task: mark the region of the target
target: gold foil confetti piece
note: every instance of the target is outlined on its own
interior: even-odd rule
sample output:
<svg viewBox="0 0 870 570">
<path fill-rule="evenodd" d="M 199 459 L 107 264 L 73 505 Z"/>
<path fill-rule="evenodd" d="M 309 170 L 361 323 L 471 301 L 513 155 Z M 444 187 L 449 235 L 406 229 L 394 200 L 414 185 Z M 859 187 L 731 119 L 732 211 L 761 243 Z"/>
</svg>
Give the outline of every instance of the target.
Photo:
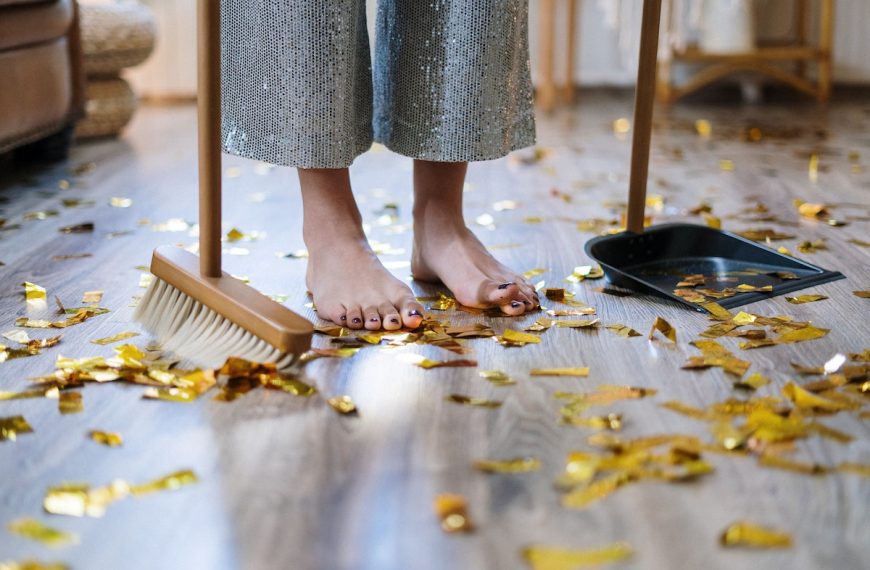
<svg viewBox="0 0 870 570">
<path fill-rule="evenodd" d="M 180 218 L 172 218 L 164 222 L 158 223 L 151 226 L 152 231 L 159 232 L 180 232 L 189 230 L 191 226 L 188 222 Z"/>
<path fill-rule="evenodd" d="M 82 396 L 81 392 L 71 391 L 65 391 L 59 393 L 58 406 L 59 412 L 64 415 L 79 413 L 84 411 Z"/>
<path fill-rule="evenodd" d="M 588 377 L 589 373 L 589 367 L 568 367 L 566 368 L 551 368 L 533 369 L 528 373 L 532 376 L 563 376 L 584 377 Z"/>
<path fill-rule="evenodd" d="M 610 413 L 605 416 L 583 416 L 572 413 L 563 413 L 560 418 L 560 423 L 577 427 L 592 428 L 592 429 L 618 431 L 622 429 L 622 414 Z"/>
<path fill-rule="evenodd" d="M 798 210 L 798 213 L 803 217 L 811 219 L 825 219 L 829 217 L 830 213 L 828 208 L 826 205 L 817 203 L 810 203 L 799 200 L 794 201 L 795 206 Z"/>
<path fill-rule="evenodd" d="M 466 359 L 460 359 L 444 361 L 439 361 L 426 358 L 423 358 L 414 363 L 415 365 L 425 369 L 452 367 L 476 367 L 478 361 Z"/>
<path fill-rule="evenodd" d="M 784 344 L 800 342 L 817 339 L 823 337 L 829 333 L 830 329 L 823 329 L 812 326 L 807 326 L 802 328 L 789 330 L 782 333 L 779 337 L 775 339 L 775 342 L 779 344 Z"/>
<path fill-rule="evenodd" d="M 28 423 L 22 415 L 16 415 L 18 416 L 0 417 L 0 441 L 16 441 L 18 434 L 32 433 L 33 429 Z"/>
<path fill-rule="evenodd" d="M 46 546 L 53 547 L 58 547 L 79 543 L 79 538 L 76 534 L 67 532 L 45 525 L 37 520 L 32 518 L 21 518 L 8 523 L 7 528 L 10 533 L 38 542 Z"/>
<path fill-rule="evenodd" d="M 44 220 L 50 217 L 55 217 L 59 215 L 59 212 L 56 210 L 41 210 L 39 211 L 26 212 L 22 215 L 22 219 L 26 221 Z"/>
<path fill-rule="evenodd" d="M 782 388 L 783 395 L 793 402 L 798 409 L 805 410 L 838 411 L 848 409 L 851 407 L 841 402 L 836 402 L 812 393 L 791 382 Z"/>
<path fill-rule="evenodd" d="M 707 297 L 701 292 L 695 290 L 689 289 L 673 289 L 674 296 L 675 295 L 690 303 L 701 304 L 707 302 Z"/>
<path fill-rule="evenodd" d="M 93 222 L 86 222 L 83 223 L 67 226 L 62 227 L 58 230 L 62 233 L 70 234 L 77 233 L 86 233 L 93 232 L 95 227 Z"/>
<path fill-rule="evenodd" d="M 77 254 L 73 254 L 55 255 L 51 257 L 52 261 L 61 261 L 79 259 L 88 258 L 94 255 L 90 253 L 79 253 Z"/>
<path fill-rule="evenodd" d="M 525 473 L 539 470 L 541 466 L 541 461 L 533 457 L 518 457 L 516 458 L 501 460 L 477 460 L 473 462 L 473 467 L 480 471 L 493 474 L 497 473 L 501 474 L 508 473 Z"/>
<path fill-rule="evenodd" d="M 571 309 L 562 309 L 556 310 L 550 309 L 545 312 L 552 317 L 577 316 L 584 316 L 596 314 L 596 309 L 592 307 L 581 307 L 583 308 Z"/>
<path fill-rule="evenodd" d="M 712 301 L 708 301 L 700 304 L 701 308 L 702 307 L 710 313 L 712 319 L 726 321 L 732 318 L 732 314 L 726 309 L 717 303 Z"/>
<path fill-rule="evenodd" d="M 754 390 L 758 389 L 767 385 L 770 383 L 770 379 L 758 372 L 755 372 L 735 384 L 735 387 Z"/>
<path fill-rule="evenodd" d="M 43 303 L 47 302 L 47 297 L 46 290 L 42 287 L 36 284 L 29 282 L 23 282 L 25 297 L 28 305 Z"/>
<path fill-rule="evenodd" d="M 327 399 L 327 403 L 337 412 L 342 415 L 354 415 L 358 414 L 357 408 L 350 396 L 346 395 L 338 396 Z"/>
<path fill-rule="evenodd" d="M 790 534 L 748 522 L 741 521 L 729 525 L 723 532 L 720 538 L 721 545 L 728 547 L 773 548 L 787 548 L 792 546 L 792 540 Z"/>
<path fill-rule="evenodd" d="M 460 326 L 449 326 L 445 328 L 445 334 L 458 338 L 482 338 L 491 337 L 495 335 L 494 331 L 487 325 L 480 323 L 473 323 L 475 324 Z"/>
<path fill-rule="evenodd" d="M 810 425 L 813 432 L 820 436 L 837 442 L 843 444 L 851 443 L 855 438 L 850 435 L 830 427 L 818 422 L 811 422 Z"/>
<path fill-rule="evenodd" d="M 490 408 L 497 408 L 501 406 L 503 402 L 499 401 L 490 400 L 479 398 L 475 398 L 460 394 L 451 394 L 444 399 L 451 402 L 475 407 Z"/>
<path fill-rule="evenodd" d="M 123 197 L 111 197 L 109 202 L 110 206 L 117 208 L 128 208 L 132 205 L 133 201 L 132 199 Z"/>
<path fill-rule="evenodd" d="M 27 332 L 23 330 L 11 330 L 1 334 L 3 337 L 14 342 L 21 344 L 27 344 L 30 340 L 29 336 Z"/>
<path fill-rule="evenodd" d="M 322 334 L 334 337 L 342 337 L 349 336 L 351 333 L 350 329 L 335 325 L 327 325 L 325 326 L 315 326 L 314 331 L 319 334 Z"/>
<path fill-rule="evenodd" d="M 0 561 L 0 570 L 71 570 L 69 566 L 60 562 L 52 562 L 48 563 L 32 559 L 29 559 L 22 562 L 8 561 Z"/>
<path fill-rule="evenodd" d="M 97 291 L 88 291 L 83 294 L 82 303 L 86 304 L 90 303 L 94 303 L 98 304 L 102 299 L 104 292 L 99 290 Z"/>
<path fill-rule="evenodd" d="M 552 319 L 544 317 L 539 317 L 533 324 L 523 330 L 529 332 L 541 332 L 547 330 L 553 326 L 553 325 L 558 323 Z"/>
<path fill-rule="evenodd" d="M 847 462 L 842 462 L 836 466 L 836 471 L 858 475 L 866 478 L 870 478 L 870 465 Z"/>
<path fill-rule="evenodd" d="M 143 399 L 159 400 L 175 402 L 189 403 L 195 400 L 200 394 L 195 390 L 188 388 L 178 388 L 174 387 L 164 388 L 148 387 L 143 392 Z"/>
<path fill-rule="evenodd" d="M 828 299 L 828 297 L 824 295 L 816 294 L 805 294 L 793 297 L 787 296 L 785 298 L 786 301 L 792 304 L 800 304 L 819 301 Z"/>
<path fill-rule="evenodd" d="M 757 316 L 746 312 L 741 311 L 731 319 L 733 323 L 741 326 L 751 324 L 757 320 Z"/>
<path fill-rule="evenodd" d="M 758 229 L 755 229 L 737 232 L 737 234 L 747 239 L 754 241 L 772 241 L 792 239 L 795 237 L 794 235 L 782 233 L 770 228 L 762 228 Z"/>
<path fill-rule="evenodd" d="M 197 483 L 198 479 L 195 473 L 191 470 L 180 470 L 142 484 L 135 485 L 131 485 L 129 489 L 130 493 L 135 496 L 140 496 L 159 491 L 171 491 L 187 485 Z"/>
<path fill-rule="evenodd" d="M 17 392 L 7 391 L 0 391 L 0 401 L 7 401 L 24 399 L 39 398 L 45 397 L 46 393 L 44 389 L 38 389 L 34 390 L 30 390 Z"/>
<path fill-rule="evenodd" d="M 88 436 L 91 440 L 108 447 L 120 447 L 123 443 L 123 439 L 120 433 L 97 430 L 92 430 L 88 432 Z"/>
<path fill-rule="evenodd" d="M 317 358 L 322 357 L 347 358 L 354 356 L 360 349 L 356 347 L 347 347 L 343 348 L 319 348 L 313 349 L 299 357 L 302 363 L 308 362 Z"/>
<path fill-rule="evenodd" d="M 655 331 L 658 331 L 672 342 L 676 344 L 677 342 L 677 334 L 675 328 L 662 317 L 656 317 L 656 318 L 651 328 L 647 338 L 652 341 Z"/>
<path fill-rule="evenodd" d="M 530 279 L 534 277 L 543 274 L 549 270 L 542 268 L 537 268 L 533 269 L 523 272 L 522 274 L 526 279 Z"/>
<path fill-rule="evenodd" d="M 727 322 L 720 322 L 699 333 L 700 336 L 713 339 L 728 335 L 732 331 L 738 327 L 739 325 Z"/>
<path fill-rule="evenodd" d="M 555 301 L 560 301 L 564 300 L 565 296 L 565 288 L 544 288 L 544 294 L 547 299 Z"/>
<path fill-rule="evenodd" d="M 629 473 L 622 471 L 616 471 L 575 490 L 563 496 L 562 501 L 563 506 L 576 509 L 581 509 L 612 494 L 621 487 L 633 481 L 632 477 Z"/>
<path fill-rule="evenodd" d="M 555 323 L 557 327 L 562 328 L 584 328 L 582 329 L 591 328 L 597 328 L 600 323 L 600 319 L 596 318 L 597 319 L 572 319 L 556 321 Z"/>
<path fill-rule="evenodd" d="M 867 241 L 854 238 L 851 238 L 847 240 L 847 241 L 852 244 L 865 248 L 870 247 L 870 242 Z"/>
<path fill-rule="evenodd" d="M 622 324 L 612 324 L 610 325 L 606 325 L 605 329 L 606 328 L 613 331 L 618 335 L 626 338 L 633 337 L 638 337 L 643 335 L 632 328 Z"/>
<path fill-rule="evenodd" d="M 726 172 L 733 172 L 735 168 L 734 162 L 729 159 L 720 159 L 719 162 L 719 167 L 721 171 Z"/>
<path fill-rule="evenodd" d="M 832 469 L 820 464 L 801 462 L 787 459 L 778 455 L 763 453 L 758 460 L 758 464 L 765 467 L 789 471 L 801 474 L 817 476 L 828 474 Z"/>
<path fill-rule="evenodd" d="M 92 317 L 104 313 L 89 309 L 78 309 L 74 314 L 66 319 L 60 321 L 36 320 L 25 317 L 20 317 L 15 320 L 15 325 L 20 327 L 33 328 L 64 328 L 79 324 Z"/>
<path fill-rule="evenodd" d="M 504 346 L 523 346 L 530 343 L 538 344 L 542 341 L 539 336 L 532 334 L 514 330 L 515 329 L 506 329 L 501 336 L 494 337 L 498 342 Z"/>
<path fill-rule="evenodd" d="M 77 198 L 65 198 L 61 200 L 61 202 L 65 208 L 85 208 L 94 206 L 97 203 L 93 200 L 88 200 Z"/>
<path fill-rule="evenodd" d="M 804 253 L 814 253 L 821 250 L 828 250 L 825 240 L 817 240 L 815 241 L 802 241 L 796 246 L 799 252 Z"/>
<path fill-rule="evenodd" d="M 709 120 L 703 119 L 697 119 L 694 124 L 695 130 L 700 137 L 705 138 L 710 138 L 712 131 L 712 126 Z"/>
<path fill-rule="evenodd" d="M 599 548 L 589 549 L 568 549 L 556 547 L 536 545 L 527 547 L 522 550 L 522 556 L 528 563 L 533 570 L 573 570 L 590 566 L 596 566 L 622 561 L 632 557 L 633 551 L 627 543 L 620 542 Z"/>
<path fill-rule="evenodd" d="M 274 389 L 281 390 L 296 396 L 304 397 L 308 397 L 317 393 L 317 389 L 313 386 L 294 377 L 288 375 L 280 374 L 275 377 L 268 380 L 264 386 L 268 389 Z"/>
<path fill-rule="evenodd" d="M 487 380 L 497 386 L 504 386 L 515 385 L 516 381 L 512 379 L 504 372 L 497 370 L 486 370 L 484 371 L 479 371 L 479 376 Z"/>
<path fill-rule="evenodd" d="M 854 296 L 861 298 L 870 298 L 870 290 L 856 290 L 852 292 Z"/>
<path fill-rule="evenodd" d="M 704 285 L 705 281 L 705 276 L 702 274 L 693 274 L 691 275 L 685 275 L 682 280 L 676 284 L 676 287 L 694 287 L 700 285 Z"/>
<path fill-rule="evenodd" d="M 448 533 L 465 532 L 472 532 L 474 529 L 474 525 L 468 513 L 467 500 L 461 495 L 443 493 L 438 495 L 434 500 L 433 507 L 436 515 L 440 521 L 441 527 L 443 531 Z"/>
<path fill-rule="evenodd" d="M 107 507 L 112 503 L 126 497 L 129 493 L 129 486 L 124 480 L 116 480 L 106 486 L 92 489 L 88 484 L 74 483 L 64 483 L 60 485 L 48 488 L 43 500 L 43 507 L 46 512 L 53 514 L 80 517 L 86 516 L 99 518 L 103 516 Z"/>
<path fill-rule="evenodd" d="M 501 200 L 493 203 L 492 207 L 497 212 L 516 209 L 518 207 L 518 203 L 513 200 Z"/>
<path fill-rule="evenodd" d="M 705 420 L 710 420 L 715 418 L 716 416 L 709 411 L 689 405 L 679 401 L 672 400 L 659 404 L 662 407 L 694 419 Z"/>
<path fill-rule="evenodd" d="M 722 225 L 722 221 L 719 217 L 709 214 L 703 214 L 703 218 L 707 226 L 711 228 L 717 229 L 721 229 Z"/>
<path fill-rule="evenodd" d="M 630 291 L 613 287 L 601 287 L 593 289 L 596 292 L 600 293 L 614 296 L 619 297 L 624 297 L 631 296 L 634 294 Z"/>
<path fill-rule="evenodd" d="M 130 331 L 126 331 L 112 336 L 98 339 L 91 340 L 90 342 L 94 344 L 101 345 L 107 345 L 116 342 L 139 336 L 139 332 Z"/>
</svg>

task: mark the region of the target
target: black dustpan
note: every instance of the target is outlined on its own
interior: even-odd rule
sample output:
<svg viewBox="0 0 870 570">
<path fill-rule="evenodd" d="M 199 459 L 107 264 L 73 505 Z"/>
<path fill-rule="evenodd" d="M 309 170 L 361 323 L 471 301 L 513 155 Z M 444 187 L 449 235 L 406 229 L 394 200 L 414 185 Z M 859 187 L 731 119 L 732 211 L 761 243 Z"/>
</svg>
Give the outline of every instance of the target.
<svg viewBox="0 0 870 570">
<path fill-rule="evenodd" d="M 772 286 L 771 292 L 743 292 L 716 301 L 721 307 L 732 308 L 770 297 L 843 278 L 842 273 L 829 271 L 780 253 L 737 235 L 701 225 L 680 223 L 657 225 L 645 230 L 643 226 L 650 144 L 661 0 L 645 0 L 642 18 L 639 63 L 634 114 L 631 166 L 626 231 L 618 234 L 597 237 L 587 242 L 585 249 L 588 255 L 600 263 L 608 280 L 615 285 L 629 289 L 661 295 L 702 311 L 703 307 L 674 294 L 674 290 L 686 275 L 705 275 L 705 287 L 721 289 L 742 284 L 758 287 Z"/>
</svg>

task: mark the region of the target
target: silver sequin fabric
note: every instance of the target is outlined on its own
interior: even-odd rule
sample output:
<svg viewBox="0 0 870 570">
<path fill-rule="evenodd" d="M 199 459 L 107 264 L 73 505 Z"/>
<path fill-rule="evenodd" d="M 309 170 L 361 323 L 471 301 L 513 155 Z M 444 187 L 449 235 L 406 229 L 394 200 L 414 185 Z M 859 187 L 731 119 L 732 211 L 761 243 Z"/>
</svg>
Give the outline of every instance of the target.
<svg viewBox="0 0 870 570">
<path fill-rule="evenodd" d="M 376 141 L 405 156 L 435 161 L 476 161 L 493 159 L 534 143 L 535 133 L 527 37 L 528 0 L 378 0 L 374 52 L 370 51 L 364 0 L 221 0 L 222 142 L 225 152 L 280 165 L 307 168 L 345 168 Z"/>
</svg>

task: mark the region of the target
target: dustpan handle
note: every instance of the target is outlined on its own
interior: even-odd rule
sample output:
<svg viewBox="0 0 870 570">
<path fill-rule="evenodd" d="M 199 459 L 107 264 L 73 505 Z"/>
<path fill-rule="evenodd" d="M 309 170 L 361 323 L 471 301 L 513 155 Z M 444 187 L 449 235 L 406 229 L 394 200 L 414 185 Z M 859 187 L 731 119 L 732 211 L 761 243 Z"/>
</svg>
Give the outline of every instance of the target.
<svg viewBox="0 0 870 570">
<path fill-rule="evenodd" d="M 220 0 L 197 0 L 197 36 L 198 42 L 197 91 L 199 179 L 199 219 L 200 271 L 205 277 L 221 277 L 221 141 L 220 62 Z"/>
<path fill-rule="evenodd" d="M 656 69 L 661 9 L 661 0 L 644 0 L 642 17 L 637 79 L 636 83 L 629 188 L 626 229 L 630 232 L 643 233 L 652 123 L 653 108 L 656 80 Z"/>
</svg>

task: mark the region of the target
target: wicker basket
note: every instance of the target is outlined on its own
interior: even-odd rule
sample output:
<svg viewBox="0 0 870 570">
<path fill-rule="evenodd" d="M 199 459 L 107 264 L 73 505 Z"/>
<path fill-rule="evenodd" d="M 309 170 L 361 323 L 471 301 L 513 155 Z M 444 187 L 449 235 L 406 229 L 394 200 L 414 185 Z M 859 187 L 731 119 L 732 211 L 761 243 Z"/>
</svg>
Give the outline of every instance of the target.
<svg viewBox="0 0 870 570">
<path fill-rule="evenodd" d="M 76 124 L 75 135 L 77 139 L 116 136 L 131 119 L 136 107 L 136 98 L 129 84 L 123 78 L 89 78 L 86 90 L 87 97 L 86 110 L 86 117 Z"/>
<path fill-rule="evenodd" d="M 80 5 L 81 30 L 84 70 L 87 76 L 103 75 L 117 75 L 122 69 L 142 63 L 150 54 L 154 46 L 156 32 L 153 16 L 148 8 L 137 3 L 88 3 L 84 0 Z"/>
</svg>

